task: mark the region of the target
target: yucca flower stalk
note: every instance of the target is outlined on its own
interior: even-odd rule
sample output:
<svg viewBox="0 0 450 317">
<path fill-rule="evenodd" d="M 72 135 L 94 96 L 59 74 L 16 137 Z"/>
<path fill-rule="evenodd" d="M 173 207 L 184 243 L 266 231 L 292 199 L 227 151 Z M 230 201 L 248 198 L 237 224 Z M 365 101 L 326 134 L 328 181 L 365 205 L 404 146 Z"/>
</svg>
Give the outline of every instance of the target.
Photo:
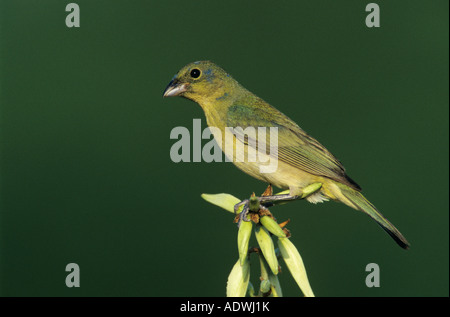
<svg viewBox="0 0 450 317">
<path fill-rule="evenodd" d="M 238 231 L 237 240 L 239 258 L 229 274 L 226 291 L 227 297 L 242 297 L 248 295 L 254 297 L 262 297 L 271 296 L 278 297 L 282 296 L 282 290 L 278 278 L 280 271 L 279 259 L 282 259 L 305 297 L 313 297 L 314 294 L 310 286 L 303 261 L 297 249 L 289 239 L 291 233 L 285 227 L 289 220 L 279 224 L 268 209 L 260 205 L 258 198 L 253 193 L 248 202 L 249 212 L 247 216 L 250 221 L 241 221 Z M 242 201 L 230 194 L 222 193 L 220 194 L 202 194 L 203 199 L 230 212 L 235 213 L 234 206 Z M 250 281 L 250 262 L 252 254 L 257 254 L 260 266 L 259 287 L 257 293 Z M 309 192 L 315 192 L 322 184 L 314 184 L 305 190 L 302 198 L 306 198 Z M 254 232 L 258 246 L 249 248 L 250 237 Z M 272 187 L 269 186 L 262 196 L 272 195 Z M 235 217 L 235 223 L 239 218 L 239 214 L 245 208 L 241 205 Z"/>
</svg>

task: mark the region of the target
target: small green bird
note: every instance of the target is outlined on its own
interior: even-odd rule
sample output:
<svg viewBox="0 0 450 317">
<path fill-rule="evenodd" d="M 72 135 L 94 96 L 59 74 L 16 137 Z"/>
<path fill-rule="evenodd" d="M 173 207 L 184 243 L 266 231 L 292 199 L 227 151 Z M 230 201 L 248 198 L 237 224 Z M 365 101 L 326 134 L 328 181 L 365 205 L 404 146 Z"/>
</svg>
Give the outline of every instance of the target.
<svg viewBox="0 0 450 317">
<path fill-rule="evenodd" d="M 186 65 L 176 74 L 164 91 L 164 97 L 179 96 L 192 100 L 201 106 L 205 114 L 208 126 L 215 127 L 212 132 L 218 144 L 227 157 L 232 157 L 235 165 L 244 172 L 258 179 L 283 189 L 289 189 L 289 195 L 272 196 L 273 199 L 293 200 L 299 197 L 307 186 L 317 183 L 323 184 L 319 190 L 306 198 L 310 202 L 316 203 L 331 199 L 345 204 L 370 216 L 404 249 L 408 249 L 409 243 L 397 229 L 362 195 L 360 186 L 347 175 L 343 166 L 327 149 L 316 140 L 304 132 L 298 125 L 285 115 L 246 89 L 221 68 L 210 61 L 200 61 Z M 236 160 L 238 143 L 243 146 L 245 154 L 249 153 L 249 139 L 244 136 L 238 137 L 234 136 L 231 147 L 226 145 L 231 141 L 226 138 L 226 127 L 240 127 L 244 129 L 251 127 L 277 128 L 278 136 L 277 155 L 270 158 L 277 160 L 277 170 L 270 173 L 262 173 L 261 168 L 268 160 L 244 161 Z"/>
</svg>

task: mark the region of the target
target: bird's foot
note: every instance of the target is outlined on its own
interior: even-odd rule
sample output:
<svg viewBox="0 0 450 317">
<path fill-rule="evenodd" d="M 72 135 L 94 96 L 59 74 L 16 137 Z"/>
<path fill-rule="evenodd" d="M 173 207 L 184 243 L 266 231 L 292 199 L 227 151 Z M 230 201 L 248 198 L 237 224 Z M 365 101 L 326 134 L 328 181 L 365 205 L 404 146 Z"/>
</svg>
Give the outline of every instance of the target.
<svg viewBox="0 0 450 317">
<path fill-rule="evenodd" d="M 259 212 L 262 208 L 266 209 L 260 204 L 260 197 L 256 197 L 254 193 L 253 194 L 249 199 L 247 199 L 242 201 L 234 206 L 235 215 L 243 205 L 242 211 L 236 216 L 235 220 L 238 224 L 238 228 L 239 227 L 242 221 L 257 221 L 254 217 L 258 217 Z M 248 217 L 250 214 L 250 220 Z"/>
<path fill-rule="evenodd" d="M 238 224 L 238 228 L 242 221 L 251 221 L 258 222 L 260 216 L 262 216 L 270 214 L 268 207 L 287 202 L 306 198 L 320 190 L 322 186 L 322 183 L 313 183 L 303 188 L 301 194 L 297 195 L 285 194 L 273 195 L 273 190 L 270 184 L 260 197 L 256 197 L 254 193 L 252 195 L 249 199 L 244 200 L 234 206 L 234 211 L 236 215 L 240 208 L 244 206 L 241 212 L 236 216 L 235 220 Z M 246 216 L 250 215 L 250 219 Z"/>
<path fill-rule="evenodd" d="M 268 207 L 282 203 L 284 203 L 295 200 L 304 199 L 317 192 L 322 188 L 322 183 L 313 183 L 301 189 L 298 195 L 285 194 L 273 195 L 273 194 L 261 196 L 261 205 Z"/>
<path fill-rule="evenodd" d="M 244 200 L 234 206 L 234 212 L 236 215 L 235 222 L 237 222 L 239 227 L 242 221 L 246 221 L 246 222 L 250 221 L 247 217 L 247 215 L 249 211 L 249 199 L 245 199 L 247 200 Z M 242 211 L 238 214 L 239 209 L 242 207 L 243 205 L 243 207 Z"/>
<path fill-rule="evenodd" d="M 250 221 L 258 222 L 260 216 L 268 215 L 272 216 L 269 210 L 261 203 L 262 199 L 269 196 L 273 194 L 271 185 L 269 185 L 262 195 L 261 197 L 256 197 L 254 192 L 250 198 L 242 201 L 234 206 L 235 215 L 243 205 L 244 206 L 241 212 L 236 216 L 235 220 L 238 224 L 238 228 L 243 220 L 247 222 Z M 250 219 L 247 217 L 250 213 Z"/>
</svg>

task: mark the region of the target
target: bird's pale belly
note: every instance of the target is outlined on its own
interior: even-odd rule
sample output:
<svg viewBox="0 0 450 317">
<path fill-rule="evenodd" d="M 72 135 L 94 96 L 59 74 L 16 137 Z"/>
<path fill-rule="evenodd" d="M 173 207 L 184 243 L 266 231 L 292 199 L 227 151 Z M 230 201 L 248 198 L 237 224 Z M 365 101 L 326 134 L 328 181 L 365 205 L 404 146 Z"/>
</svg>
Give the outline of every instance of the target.
<svg viewBox="0 0 450 317">
<path fill-rule="evenodd" d="M 293 172 L 293 167 L 286 164 L 282 162 L 278 161 L 278 165 L 276 171 L 271 173 L 261 173 L 260 170 L 261 166 L 264 166 L 264 163 L 254 162 L 256 163 L 244 162 L 233 162 L 237 167 L 246 173 L 256 178 L 279 188 L 284 189 L 300 189 L 313 183 L 317 182 L 319 177 L 316 176 L 297 169 Z M 294 195 L 297 193 L 290 193 Z"/>
<path fill-rule="evenodd" d="M 248 152 L 249 152 L 248 145 L 244 144 L 236 138 L 233 138 L 233 144 L 230 143 L 231 139 L 227 139 L 223 137 L 224 133 L 217 135 L 212 131 L 218 144 L 229 160 L 230 160 L 240 169 L 247 174 L 272 185 L 282 189 L 290 189 L 292 195 L 296 195 L 300 194 L 302 188 L 316 182 L 321 182 L 323 178 L 295 168 L 283 162 L 277 160 L 276 153 L 271 155 L 257 151 L 256 160 L 249 159 Z M 272 171 L 268 173 L 263 173 L 264 167 L 267 170 L 268 165 Z"/>
</svg>

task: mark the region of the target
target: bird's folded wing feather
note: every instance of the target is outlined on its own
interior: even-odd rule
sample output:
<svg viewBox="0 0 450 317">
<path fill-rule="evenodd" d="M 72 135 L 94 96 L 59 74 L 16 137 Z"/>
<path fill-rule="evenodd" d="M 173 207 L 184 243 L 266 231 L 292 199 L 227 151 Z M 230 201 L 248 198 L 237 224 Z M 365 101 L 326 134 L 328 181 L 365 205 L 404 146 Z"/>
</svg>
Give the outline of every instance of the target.
<svg viewBox="0 0 450 317">
<path fill-rule="evenodd" d="M 227 115 L 227 126 L 232 128 L 239 127 L 245 130 L 248 126 L 256 129 L 261 126 L 278 128 L 278 148 L 277 159 L 296 168 L 314 175 L 326 177 L 347 185 L 357 190 L 361 189 L 357 184 L 346 175 L 343 165 L 322 145 L 316 140 L 307 134 L 296 124 L 286 116 L 274 108 L 262 101 L 255 106 L 250 107 L 248 106 L 234 105 L 229 107 Z M 238 136 L 244 139 L 244 135 L 239 136 L 241 130 L 235 131 L 237 137 Z M 269 143 L 269 136 L 267 132 L 267 138 L 266 142 Z"/>
</svg>

